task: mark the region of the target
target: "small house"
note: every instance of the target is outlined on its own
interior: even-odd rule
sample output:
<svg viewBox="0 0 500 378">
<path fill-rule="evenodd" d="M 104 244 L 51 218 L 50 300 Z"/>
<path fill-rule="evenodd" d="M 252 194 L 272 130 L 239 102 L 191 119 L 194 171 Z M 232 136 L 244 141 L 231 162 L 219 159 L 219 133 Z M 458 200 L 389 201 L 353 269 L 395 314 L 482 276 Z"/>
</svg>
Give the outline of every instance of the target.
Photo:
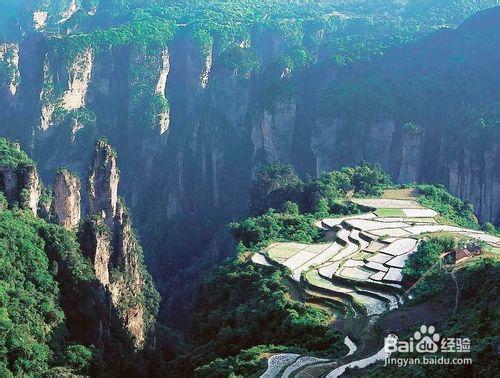
<svg viewBox="0 0 500 378">
<path fill-rule="evenodd" d="M 467 249 L 458 249 L 454 251 L 454 257 L 455 263 L 460 262 L 458 261 L 463 261 L 470 258 L 474 256 L 472 252 L 471 252 Z"/>
</svg>

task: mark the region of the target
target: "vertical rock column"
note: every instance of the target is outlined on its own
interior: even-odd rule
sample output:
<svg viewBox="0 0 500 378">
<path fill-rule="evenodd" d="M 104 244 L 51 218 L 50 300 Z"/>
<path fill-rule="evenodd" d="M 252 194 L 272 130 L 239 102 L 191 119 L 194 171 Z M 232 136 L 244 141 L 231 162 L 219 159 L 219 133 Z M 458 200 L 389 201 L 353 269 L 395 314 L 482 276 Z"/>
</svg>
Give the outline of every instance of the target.
<svg viewBox="0 0 500 378">
<path fill-rule="evenodd" d="M 119 174 L 116 163 L 116 153 L 107 142 L 102 140 L 97 142 L 94 151 L 89 176 L 89 207 L 90 215 L 101 215 L 105 220 L 108 226 L 112 227 L 113 223 L 113 219 L 116 213 L 118 198 L 118 190 Z"/>
<path fill-rule="evenodd" d="M 149 307 L 144 299 L 158 296 L 141 259 L 142 250 L 134 233 L 131 221 L 122 200 L 118 198 L 117 193 L 119 178 L 115 152 L 106 141 L 97 141 L 94 151 L 89 176 L 89 197 L 90 219 L 84 223 L 81 234 L 81 242 L 84 253 L 92 259 L 96 275 L 99 280 L 109 292 L 112 305 L 116 310 L 122 324 L 131 336 L 134 347 L 140 349 L 144 347 L 148 333 L 153 327 L 156 308 Z"/>
<path fill-rule="evenodd" d="M 54 183 L 54 209 L 60 225 L 68 229 L 72 229 L 78 226 L 81 216 L 81 184 L 78 178 L 65 169 L 61 169 L 56 175 Z"/>
</svg>

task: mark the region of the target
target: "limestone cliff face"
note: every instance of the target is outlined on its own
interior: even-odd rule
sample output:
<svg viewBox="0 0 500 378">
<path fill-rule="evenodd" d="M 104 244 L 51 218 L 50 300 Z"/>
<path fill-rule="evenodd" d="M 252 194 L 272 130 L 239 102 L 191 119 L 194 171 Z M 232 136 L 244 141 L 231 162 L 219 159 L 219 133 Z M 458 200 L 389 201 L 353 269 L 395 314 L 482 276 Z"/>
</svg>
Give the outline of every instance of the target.
<svg viewBox="0 0 500 378">
<path fill-rule="evenodd" d="M 41 184 L 39 176 L 35 166 L 29 165 L 24 166 L 15 167 L 5 166 L 0 166 L 0 189 L 5 195 L 9 203 L 16 203 L 22 208 L 30 210 L 34 215 L 38 215 L 38 210 L 41 194 Z"/>
<path fill-rule="evenodd" d="M 80 232 L 80 242 L 84 255 L 90 258 L 93 263 L 94 271 L 99 282 L 106 288 L 109 284 L 110 257 L 112 252 L 111 247 L 111 237 L 109 229 L 103 219 L 97 218 L 84 223 Z"/>
<path fill-rule="evenodd" d="M 399 166 L 399 174 L 396 180 L 401 183 L 407 183 L 418 182 L 420 175 L 420 170 L 422 166 L 423 152 L 423 144 L 425 141 L 424 131 L 422 129 L 410 130 L 404 129 L 402 132 L 401 143 L 399 143 L 401 151 Z M 398 164 L 397 159 L 396 160 L 396 164 Z"/>
<path fill-rule="evenodd" d="M 42 87 L 40 93 L 40 112 L 39 129 L 45 131 L 54 126 L 57 121 L 53 119 L 54 112 L 58 109 L 61 114 L 77 110 L 85 107 L 88 89 L 92 73 L 93 61 L 93 53 L 92 49 L 88 48 L 78 53 L 69 64 L 53 49 L 49 49 L 46 53 L 43 65 L 42 74 Z"/>
<path fill-rule="evenodd" d="M 134 46 L 102 46 L 98 52 L 85 48 L 68 61 L 53 48 L 42 43 L 25 43 L 18 47 L 4 44 L 0 51 L 3 60 L 13 67 L 13 74 L 0 83 L 4 93 L 15 105 L 9 109 L 19 109 L 19 116 L 38 108 L 39 119 L 34 131 L 28 129 L 20 136 L 46 155 L 40 164 L 44 176 L 62 163 L 82 174 L 83 166 L 76 157 L 86 153 L 96 135 L 105 135 L 113 141 L 124 160 L 124 193 L 134 208 L 141 205 L 141 184 L 160 180 L 164 184 L 159 194 L 165 199 L 167 216 L 173 217 L 194 204 L 188 199 L 199 185 L 210 188 L 210 196 L 200 201 L 217 206 L 225 193 L 221 172 L 231 172 L 236 168 L 233 161 L 239 151 L 247 153 L 240 165 L 247 176 L 239 182 L 247 182 L 259 165 L 266 162 L 301 163 L 301 173 L 316 174 L 324 170 L 358 162 L 362 159 L 379 162 L 400 182 L 428 179 L 434 182 L 447 182 L 448 173 L 442 170 L 429 176 L 423 175 L 427 134 L 415 135 L 401 130 L 404 121 L 389 119 L 359 124 L 336 118 L 328 119 L 314 111 L 323 82 L 332 78 L 328 72 L 318 72 L 318 88 L 299 89 L 283 98 L 268 99 L 268 83 L 297 82 L 293 72 L 272 65 L 284 51 L 282 36 L 265 31 L 242 42 L 242 48 L 254 50 L 263 68 L 242 76 L 237 69 L 227 67 L 213 47 L 204 47 L 184 37 L 174 40 L 168 48 L 148 50 Z M 489 207 L 495 202 L 490 198 L 478 199 L 473 181 L 462 181 L 462 189 L 454 193 L 469 193 L 464 198 L 472 201 L 482 214 L 494 215 L 498 211 Z M 165 168 L 165 175 L 158 176 L 153 173 L 156 163 Z M 197 183 L 186 177 L 194 172 L 201 178 Z M 56 140 L 58 145 L 52 154 L 45 153 Z M 494 194 L 495 189 L 481 191 L 488 196 Z M 299 79 L 314 81 L 314 77 L 307 76 Z M 108 223 L 115 214 L 111 208 Z M 22 84 L 16 86 L 19 76 L 19 70 Z M 142 130 L 137 124 L 146 125 Z"/>
<path fill-rule="evenodd" d="M 324 171 L 358 163 L 362 160 L 381 163 L 397 182 L 425 181 L 445 184 L 455 194 L 473 202 L 482 220 L 500 221 L 498 145 L 483 150 L 451 145 L 446 142 L 449 136 L 431 133 L 437 127 L 422 119 L 422 132 L 415 133 L 403 127 L 409 120 L 375 114 L 367 119 L 322 114 L 319 109 L 325 86 L 347 74 L 339 67 L 308 67 L 298 73 L 277 63 L 288 50 L 283 36 L 276 32 L 256 31 L 235 46 L 235 57 L 244 56 L 250 51 L 256 55 L 241 67 L 218 50 L 219 46 L 203 46 L 180 33 L 167 46 L 103 45 L 93 49 L 84 48 L 72 57 L 63 56 L 50 42 L 41 38 L 21 43 L 19 64 L 22 79 L 16 91 L 12 118 L 17 120 L 9 132 L 31 149 L 37 158 L 42 176 L 52 178 L 59 166 L 64 165 L 83 176 L 95 138 L 105 136 L 120 154 L 120 192 L 131 207 L 145 236 L 155 229 L 153 237 L 144 240 L 144 245 L 159 259 L 151 264 L 160 280 L 172 262 L 188 261 L 181 254 L 187 250 L 200 253 L 191 260 L 207 260 L 218 254 L 203 255 L 203 250 L 220 227 L 246 211 L 249 185 L 253 174 L 264 163 L 277 162 L 294 164 L 302 175 L 316 175 Z M 109 272 L 121 247 L 116 247 L 119 214 L 118 195 L 118 173 L 115 160 L 104 146 L 94 154 L 89 183 L 89 215 L 97 215 L 101 224 L 109 227 L 109 241 L 102 235 L 97 261 L 102 282 L 109 286 L 113 281 Z M 0 85 L 9 89 L 10 79 Z M 192 237 L 193 229 L 203 237 Z M 450 155 L 453 148 L 462 153 Z"/>
<path fill-rule="evenodd" d="M 56 175 L 54 182 L 54 210 L 57 216 L 59 224 L 68 229 L 72 229 L 78 226 L 81 216 L 81 184 L 79 178 L 75 176 L 65 169 L 61 169 Z"/>
<path fill-rule="evenodd" d="M 500 223 L 500 142 L 496 141 L 491 141 L 478 144 L 473 141 L 470 140 L 459 150 L 458 159 L 450 159 L 445 157 L 443 162 L 447 173 L 447 184 L 453 194 L 467 199 L 474 204 L 476 210 L 482 219 Z"/>
<path fill-rule="evenodd" d="M 64 93 L 62 99 L 62 105 L 63 109 L 69 111 L 78 109 L 85 106 L 87 92 L 89 84 L 91 78 L 93 58 L 93 51 L 89 48 L 77 54 L 68 71 L 68 76 L 67 89 Z"/>
<path fill-rule="evenodd" d="M 358 163 L 362 160 L 379 163 L 399 183 L 424 182 L 435 182 L 445 184 L 453 194 L 472 203 L 480 219 L 496 222 L 500 221 L 500 175 L 500 167 L 499 142 L 495 140 L 483 141 L 468 139 L 464 141 L 449 133 L 442 135 L 431 133 L 420 127 L 409 127 L 403 122 L 393 120 L 379 121 L 362 125 L 355 125 L 366 131 L 363 138 L 356 134 L 349 133 L 349 126 L 344 119 L 319 119 L 312 131 L 311 146 L 316 165 L 316 173 Z"/>
<path fill-rule="evenodd" d="M 118 309 L 126 328 L 133 336 L 135 348 L 140 348 L 144 346 L 147 334 L 146 323 L 152 320 L 145 318 L 150 315 L 145 314 L 146 310 L 143 303 L 137 303 L 131 299 L 139 296 L 146 290 L 144 278 L 142 274 L 140 258 L 142 252 L 133 231 L 131 222 L 126 210 L 121 202 L 119 202 L 115 224 L 113 266 L 122 273 L 112 277 L 109 287 L 113 304 Z"/>
<path fill-rule="evenodd" d="M 168 49 L 164 49 L 161 53 L 161 64 L 157 82 L 155 90 L 155 93 L 161 100 L 166 101 L 166 91 L 167 81 L 170 69 L 170 57 Z M 160 134 L 164 134 L 168 130 L 170 123 L 170 111 L 169 107 L 165 107 L 167 108 L 159 109 L 158 114 L 155 114 L 156 120 L 156 128 L 159 130 Z"/>
<path fill-rule="evenodd" d="M 81 235 L 82 245 L 86 255 L 90 257 L 94 265 L 94 269 L 99 280 L 109 292 L 112 305 L 121 321 L 123 326 L 131 335 L 135 348 L 143 348 L 152 329 L 156 310 L 146 304 L 144 298 L 154 301 L 156 293 L 142 262 L 142 250 L 135 235 L 130 218 L 124 205 L 117 195 L 119 177 L 116 165 L 116 156 L 110 145 L 104 141 L 98 141 L 94 150 L 89 177 L 89 191 L 90 219 L 84 225 Z"/>
<path fill-rule="evenodd" d="M 289 164 L 292 162 L 293 144 L 295 129 L 296 103 L 294 98 L 275 101 L 268 109 L 264 109 L 262 116 L 252 130 L 252 138 L 254 145 L 255 155 L 262 154 L 265 162 L 270 163 L 280 162 L 284 164 Z"/>
<path fill-rule="evenodd" d="M 20 77 L 19 66 L 19 45 L 12 43 L 0 43 L 0 66 L 2 79 L 0 81 L 0 100 L 11 104 L 14 100 L 18 89 Z"/>
<path fill-rule="evenodd" d="M 90 214 L 96 214 L 103 217 L 110 227 L 113 223 L 113 218 L 115 217 L 118 200 L 118 189 L 119 175 L 116 163 L 116 154 L 110 145 L 104 141 L 98 141 L 95 146 L 88 178 L 89 194 L 89 208 Z"/>
<path fill-rule="evenodd" d="M 28 166 L 25 171 L 21 174 L 20 179 L 20 187 L 22 188 L 21 195 L 21 205 L 26 208 L 30 209 L 34 215 L 38 215 L 38 207 L 41 195 L 41 183 L 36 167 L 32 166 Z"/>
</svg>

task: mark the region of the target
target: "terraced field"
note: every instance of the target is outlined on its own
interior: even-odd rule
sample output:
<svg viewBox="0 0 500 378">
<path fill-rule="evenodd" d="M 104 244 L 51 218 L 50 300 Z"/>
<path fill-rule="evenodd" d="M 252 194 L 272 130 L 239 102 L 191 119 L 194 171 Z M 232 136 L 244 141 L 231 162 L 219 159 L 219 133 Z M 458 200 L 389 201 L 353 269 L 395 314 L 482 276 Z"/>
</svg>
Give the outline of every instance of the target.
<svg viewBox="0 0 500 378">
<path fill-rule="evenodd" d="M 420 240 L 424 235 L 445 232 L 483 241 L 494 250 L 500 249 L 500 238 L 478 231 L 437 223 L 434 217 L 438 215 L 434 210 L 424 208 L 415 201 L 406 199 L 355 199 L 354 202 L 377 209 L 373 212 L 341 218 L 323 219 L 315 225 L 325 230 L 329 242 L 315 245 L 309 245 L 298 243 L 274 243 L 251 260 L 255 263 L 272 263 L 282 265 L 290 269 L 292 278 L 300 284 L 307 296 L 326 306 L 336 307 L 335 311 L 351 318 L 367 318 L 370 324 L 383 313 L 396 308 L 403 302 L 402 269 L 406 260 L 417 248 Z M 294 356 L 293 362 L 284 356 L 280 361 L 291 361 L 280 366 L 279 376 L 297 375 L 298 371 L 313 369 L 330 365 L 332 372 L 337 365 L 337 361 L 311 358 L 307 356 Z M 269 369 L 277 373 L 277 359 L 269 360 Z"/>
</svg>

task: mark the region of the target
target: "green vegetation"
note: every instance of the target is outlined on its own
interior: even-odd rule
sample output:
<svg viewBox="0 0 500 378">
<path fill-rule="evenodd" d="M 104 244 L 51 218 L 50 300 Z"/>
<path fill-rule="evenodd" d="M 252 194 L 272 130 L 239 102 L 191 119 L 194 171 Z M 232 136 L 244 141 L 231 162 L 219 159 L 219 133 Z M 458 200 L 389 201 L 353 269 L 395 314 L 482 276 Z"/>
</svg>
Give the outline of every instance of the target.
<svg viewBox="0 0 500 378">
<path fill-rule="evenodd" d="M 47 375 L 52 367 L 61 366 L 62 361 L 67 361 L 69 370 L 75 373 L 86 373 L 93 361 L 92 354 L 88 348 L 74 343 L 66 352 L 61 348 L 71 340 L 65 322 L 66 318 L 60 298 L 61 288 L 56 280 L 56 275 L 66 273 L 82 279 L 90 279 L 93 275 L 91 268 L 80 256 L 72 255 L 72 250 L 67 250 L 58 243 L 75 243 L 67 234 L 60 234 L 57 243 L 50 245 L 67 256 L 59 256 L 59 261 L 69 264 L 59 272 L 58 261 L 49 258 L 47 252 L 48 244 L 54 240 L 47 240 L 56 227 L 34 219 L 31 215 L 20 211 L 9 211 L 5 209 L 6 199 L 0 194 L 3 207 L 0 211 L 0 338 L 1 342 L 0 367 L 3 376 L 18 375 Z M 83 290 L 74 287 L 74 291 Z"/>
<path fill-rule="evenodd" d="M 431 131 L 447 140 L 446 154 L 458 159 L 460 151 L 464 148 L 474 151 L 481 151 L 497 139 L 500 131 L 498 119 L 500 98 L 494 89 L 500 85 L 496 67 L 497 49 L 500 37 L 490 26 L 500 13 L 498 7 L 473 16 L 455 30 L 442 30 L 429 37 L 408 45 L 403 49 L 388 50 L 383 56 L 373 59 L 369 64 L 361 63 L 350 68 L 324 92 L 321 101 L 321 111 L 324 116 L 345 119 L 348 128 L 356 128 L 356 135 L 362 134 L 365 126 L 381 120 L 394 120 L 404 132 L 423 135 Z M 441 114 L 450 114 L 437 124 L 428 120 L 438 120 Z M 432 2 L 419 2 L 424 7 Z M 482 68 L 479 76 L 476 71 L 478 66 Z M 427 166 L 431 171 L 433 167 L 430 162 Z"/>
<path fill-rule="evenodd" d="M 457 247 L 457 242 L 453 236 L 440 236 L 436 237 L 432 237 L 422 242 L 418 247 L 417 251 L 410 256 L 406 262 L 403 271 L 403 273 L 409 281 L 415 281 L 426 273 L 441 260 L 441 255 L 452 250 Z M 440 269 L 439 265 L 436 270 Z"/>
<path fill-rule="evenodd" d="M 175 37 L 187 37 L 200 47 L 200 53 L 204 55 L 213 47 L 223 63 L 246 73 L 259 67 L 262 59 L 257 59 L 254 50 L 254 40 L 261 40 L 265 43 L 277 37 L 281 39 L 277 52 L 270 64 L 290 72 L 298 71 L 317 60 L 342 65 L 380 55 L 389 47 L 413 40 L 419 36 L 426 35 L 444 25 L 456 25 L 466 17 L 481 9 L 495 4 L 494 0 L 488 0 L 479 4 L 475 1 L 457 4 L 454 0 L 441 1 L 437 3 L 422 2 L 409 4 L 390 2 L 372 2 L 368 0 L 337 3 L 313 2 L 296 3 L 284 0 L 264 1 L 257 0 L 231 1 L 220 0 L 202 1 L 165 0 L 151 1 L 98 1 L 97 13 L 90 18 L 83 9 L 63 26 L 57 23 L 57 11 L 50 9 L 49 29 L 57 35 L 52 42 L 68 61 L 83 49 L 90 46 L 97 50 L 109 45 L 132 45 L 165 46 Z M 64 26 L 76 27 L 77 32 L 61 37 L 58 29 L 66 30 Z M 87 12 L 93 7 L 84 5 Z M 45 4 L 40 4 L 39 8 L 46 8 Z"/>
<path fill-rule="evenodd" d="M 314 225 L 315 217 L 311 214 L 299 214 L 297 204 L 289 202 L 285 205 L 290 209 L 280 213 L 278 213 L 271 209 L 264 214 L 258 217 L 248 218 L 240 223 L 232 223 L 230 226 L 235 237 L 243 242 L 245 246 L 256 250 L 266 246 L 272 241 L 283 241 L 290 240 L 307 243 L 311 243 L 319 241 L 323 235 L 320 229 Z"/>
<path fill-rule="evenodd" d="M 287 271 L 283 268 L 257 266 L 247 261 L 246 251 L 264 248 L 272 241 L 291 240 L 306 243 L 319 242 L 323 236 L 322 231 L 314 225 L 316 219 L 334 209 L 341 209 L 345 211 L 360 211 L 347 205 L 339 205 L 349 190 L 357 190 L 364 195 L 378 192 L 391 182 L 379 166 L 364 163 L 360 166 L 324 174 L 318 179 L 311 179 L 304 183 L 290 166 L 274 165 L 265 167 L 258 173 L 251 190 L 251 206 L 256 215 L 230 226 L 237 243 L 237 256 L 227 261 L 204 281 L 199 290 L 193 318 L 194 329 L 193 348 L 187 355 L 173 362 L 173 370 L 186 371 L 196 368 L 195 373 L 201 376 L 230 376 L 235 374 L 250 375 L 255 374 L 264 367 L 260 358 L 263 353 L 278 350 L 292 351 L 300 348 L 305 352 L 332 357 L 346 352 L 341 335 L 329 326 L 331 313 L 291 300 L 286 283 Z M 301 208 L 312 212 L 301 212 Z"/>
<path fill-rule="evenodd" d="M 93 48 L 97 52 L 106 46 L 127 45 L 133 45 L 155 47 L 159 47 L 166 46 L 173 36 L 175 25 L 170 21 L 163 20 L 149 15 L 141 15 L 134 18 L 132 22 L 108 29 L 98 29 L 88 34 L 72 35 L 62 39 L 57 38 L 52 40 L 53 45 L 57 54 L 63 57 L 66 62 L 70 63 L 78 53 L 89 47 Z"/>
<path fill-rule="evenodd" d="M 474 229 L 479 229 L 478 221 L 473 212 L 473 208 L 472 204 L 468 202 L 464 202 L 458 198 L 453 196 L 441 185 L 418 185 L 417 187 L 421 196 L 418 200 L 422 205 L 433 209 L 439 213 L 442 220 L 464 227 Z"/>
<path fill-rule="evenodd" d="M 33 161 L 29 158 L 25 152 L 21 151 L 19 145 L 4 138 L 0 138 L 0 166 L 4 167 L 13 168 L 19 168 L 34 165 Z"/>
<path fill-rule="evenodd" d="M 311 213 L 318 213 L 323 216 L 330 214 L 353 214 L 361 212 L 360 207 L 352 203 L 344 203 L 344 199 L 351 190 L 355 196 L 377 196 L 381 194 L 382 190 L 392 185 L 390 177 L 383 171 L 380 165 L 363 162 L 360 166 L 343 168 L 338 171 L 324 172 L 317 178 L 310 178 L 305 182 L 299 178 L 291 166 L 273 165 L 263 167 L 251 187 L 250 209 L 252 214 L 261 214 L 266 209 L 271 208 L 282 211 L 284 204 L 288 201 L 296 202 L 302 212 Z"/>
<path fill-rule="evenodd" d="M 405 217 L 405 215 L 402 209 L 383 208 L 375 210 L 375 214 L 379 217 Z"/>
<path fill-rule="evenodd" d="M 437 331 L 442 338 L 470 338 L 470 353 L 438 353 L 436 357 L 443 356 L 447 358 L 472 358 L 472 365 L 464 364 L 440 365 L 432 364 L 412 365 L 405 366 L 404 371 L 405 376 L 472 376 L 477 375 L 494 376 L 500 367 L 496 352 L 497 336 L 500 330 L 498 320 L 500 306 L 498 292 L 498 277 L 500 273 L 500 265 L 497 259 L 481 259 L 472 262 L 458 270 L 455 274 L 460 289 L 457 308 L 454 314 L 441 324 L 435 324 Z M 434 277 L 429 277 L 428 280 L 439 280 L 441 287 L 439 291 L 429 292 L 424 299 L 445 302 L 451 310 L 454 306 L 456 289 L 454 281 L 447 275 L 441 271 L 441 274 Z M 398 376 L 401 372 L 400 368 L 393 364 L 386 367 L 380 366 L 369 371 L 364 371 L 364 375 L 374 377 Z M 397 354 L 390 357 L 416 358 L 420 356 L 415 352 L 411 353 Z M 407 339 L 413 335 L 415 328 L 410 328 L 399 339 Z"/>
<path fill-rule="evenodd" d="M 362 212 L 358 205 L 343 202 L 348 191 L 353 190 L 355 194 L 362 196 L 380 194 L 383 189 L 391 185 L 390 177 L 382 170 L 380 166 L 365 163 L 355 168 L 343 168 L 339 171 L 324 173 L 317 179 L 310 179 L 305 183 L 299 178 L 291 166 L 273 165 L 263 167 L 252 184 L 250 209 L 252 213 L 261 215 L 248 218 L 241 222 L 231 224 L 230 226 L 237 240 L 241 240 L 248 248 L 258 249 L 264 247 L 272 241 L 283 241 L 290 240 L 307 243 L 317 242 L 323 236 L 321 230 L 314 225 L 316 219 L 330 215 L 354 214 Z M 262 210 L 269 209 L 263 215 Z"/>
<path fill-rule="evenodd" d="M 285 270 L 257 266 L 245 261 L 242 255 L 225 263 L 212 274 L 201 286 L 197 297 L 194 315 L 194 342 L 196 346 L 189 358 L 191 366 L 203 366 L 196 372 L 204 377 L 210 372 L 220 376 L 227 376 L 222 373 L 245 374 L 262 367 L 258 360 L 258 356 L 265 351 L 284 350 L 275 346 L 286 346 L 288 350 L 306 350 L 332 356 L 339 356 L 346 353 L 342 335 L 329 326 L 328 314 L 323 311 L 290 299 L 287 287 L 283 284 L 286 274 Z M 253 348 L 249 351 L 239 352 L 248 348 Z M 223 371 L 217 371 L 219 367 L 223 367 Z"/>
<path fill-rule="evenodd" d="M 266 370 L 267 366 L 267 359 L 261 357 L 269 353 L 292 352 L 299 352 L 304 350 L 298 348 L 296 349 L 284 346 L 264 345 L 259 345 L 246 350 L 241 351 L 238 355 L 224 358 L 219 358 L 207 364 L 197 368 L 194 372 L 195 377 L 229 377 L 233 375 L 246 377 L 251 376 Z"/>
<path fill-rule="evenodd" d="M 124 288 L 135 288 L 124 292 L 124 302 L 110 308 L 108 293 L 97 279 L 91 261 L 82 254 L 85 245 L 95 243 L 94 235 L 79 235 L 84 237 L 78 241 L 76 233 L 32 215 L 31 211 L 20 210 L 14 198 L 9 198 L 10 203 L 0 191 L 0 375 L 8 377 L 15 376 L 90 375 L 138 373 L 139 360 L 130 340 L 116 314 L 138 304 L 143 305 L 144 328 L 149 334 L 153 331 L 159 302 L 159 296 L 142 260 L 142 250 L 133 232 L 128 237 L 125 244 L 132 256 L 143 281 L 143 285 L 137 285 L 135 276 L 131 274 L 124 275 Z M 13 143 L 0 139 L 1 160 L 6 166 L 16 168 L 26 166 L 33 170 L 33 162 Z M 47 208 L 52 200 L 50 191 L 42 187 L 41 201 Z M 143 365 L 152 366 L 158 356 L 152 355 L 151 360 L 140 357 Z M 109 153 L 114 153 L 106 142 L 100 140 L 101 147 L 110 149 Z M 118 259 L 115 264 L 121 267 L 129 262 Z M 27 191 L 22 189 L 20 199 L 26 201 Z M 51 214 L 45 212 L 45 218 L 49 219 Z"/>
</svg>

